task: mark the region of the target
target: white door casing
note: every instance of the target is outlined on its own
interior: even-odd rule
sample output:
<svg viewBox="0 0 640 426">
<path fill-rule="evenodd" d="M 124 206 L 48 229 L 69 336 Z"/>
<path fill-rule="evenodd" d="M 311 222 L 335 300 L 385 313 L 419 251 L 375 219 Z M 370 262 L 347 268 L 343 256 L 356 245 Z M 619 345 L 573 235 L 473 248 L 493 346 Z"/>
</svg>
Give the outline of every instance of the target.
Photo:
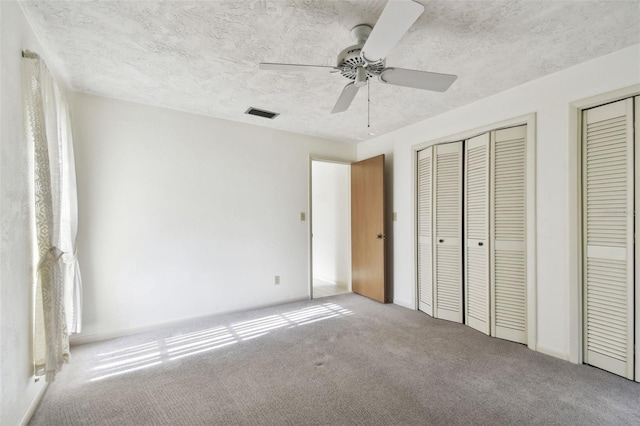
<svg viewBox="0 0 640 426">
<path fill-rule="evenodd" d="M 640 250 L 635 249 L 635 265 L 637 265 L 635 269 L 636 273 L 635 280 L 635 309 L 634 313 L 635 317 L 635 341 L 637 346 L 640 346 L 640 315 L 638 312 L 640 309 Z M 640 143 L 640 96 L 634 97 L 635 107 L 635 120 L 634 147 Z M 640 350 L 635 349 L 635 381 L 640 382 Z M 635 198 L 637 204 L 640 204 L 640 172 L 635 175 Z M 640 149 L 635 149 L 635 161 L 636 169 L 640 164 Z M 635 230 L 640 229 L 640 215 L 635 214 Z M 634 213 L 640 206 L 638 205 L 634 208 Z"/>
<path fill-rule="evenodd" d="M 433 267 L 432 214 L 433 202 L 432 198 L 433 186 L 433 163 L 432 146 L 418 152 L 418 180 L 417 184 L 418 192 L 417 203 L 418 209 L 418 268 L 417 272 L 418 276 L 419 309 L 433 317 Z"/>
</svg>

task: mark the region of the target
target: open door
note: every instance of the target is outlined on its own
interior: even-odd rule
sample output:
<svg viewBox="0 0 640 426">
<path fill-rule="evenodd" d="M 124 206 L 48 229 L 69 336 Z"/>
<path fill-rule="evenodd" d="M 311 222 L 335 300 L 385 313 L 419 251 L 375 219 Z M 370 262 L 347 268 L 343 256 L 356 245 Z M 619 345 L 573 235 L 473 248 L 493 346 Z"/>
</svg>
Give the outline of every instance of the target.
<svg viewBox="0 0 640 426">
<path fill-rule="evenodd" d="M 385 220 L 384 197 L 384 155 L 351 164 L 351 199 L 352 261 L 352 291 L 382 303 L 386 302 L 385 255 Z"/>
</svg>

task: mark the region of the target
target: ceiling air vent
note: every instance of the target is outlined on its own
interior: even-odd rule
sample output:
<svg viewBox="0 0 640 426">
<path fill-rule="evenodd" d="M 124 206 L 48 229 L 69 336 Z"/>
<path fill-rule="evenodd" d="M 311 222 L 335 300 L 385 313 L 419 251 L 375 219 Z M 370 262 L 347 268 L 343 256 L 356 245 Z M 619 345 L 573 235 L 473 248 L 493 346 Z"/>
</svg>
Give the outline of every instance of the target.
<svg viewBox="0 0 640 426">
<path fill-rule="evenodd" d="M 279 113 L 276 113 L 251 107 L 244 113 L 247 114 L 262 117 L 270 119 L 273 119 L 279 115 Z"/>
</svg>

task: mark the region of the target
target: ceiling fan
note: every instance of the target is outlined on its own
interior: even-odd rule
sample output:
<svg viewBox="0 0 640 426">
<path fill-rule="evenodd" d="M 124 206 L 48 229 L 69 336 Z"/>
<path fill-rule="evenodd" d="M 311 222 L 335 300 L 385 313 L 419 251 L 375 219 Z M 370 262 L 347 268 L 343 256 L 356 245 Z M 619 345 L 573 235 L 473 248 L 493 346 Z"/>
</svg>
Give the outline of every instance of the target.
<svg viewBox="0 0 640 426">
<path fill-rule="evenodd" d="M 339 73 L 346 78 L 353 81 L 347 84 L 340 95 L 331 113 L 339 113 L 348 109 L 359 89 L 368 83 L 369 79 L 376 77 L 383 83 L 400 86 L 440 92 L 446 91 L 457 78 L 457 75 L 443 74 L 402 68 L 386 67 L 385 60 L 386 55 L 399 41 L 424 11 L 424 6 L 412 0 L 389 0 L 386 6 L 374 27 L 364 24 L 358 25 L 351 30 L 352 35 L 356 40 L 356 44 L 345 49 L 339 53 L 336 66 L 271 63 L 259 63 L 259 69 L 277 71 L 306 71 L 321 70 L 333 73 Z"/>
</svg>

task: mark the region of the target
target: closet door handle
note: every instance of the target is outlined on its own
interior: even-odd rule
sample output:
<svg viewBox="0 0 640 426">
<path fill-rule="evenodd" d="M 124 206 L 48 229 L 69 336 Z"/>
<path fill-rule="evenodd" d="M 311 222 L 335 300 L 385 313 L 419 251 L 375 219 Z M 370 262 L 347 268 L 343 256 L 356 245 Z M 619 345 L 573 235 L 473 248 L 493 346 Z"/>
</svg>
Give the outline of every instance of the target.
<svg viewBox="0 0 640 426">
<path fill-rule="evenodd" d="M 483 246 L 484 245 L 483 242 L 479 242 L 478 245 L 479 246 Z"/>
<path fill-rule="evenodd" d="M 439 242 L 439 243 L 443 243 L 444 241 L 444 239 L 440 239 Z"/>
</svg>

